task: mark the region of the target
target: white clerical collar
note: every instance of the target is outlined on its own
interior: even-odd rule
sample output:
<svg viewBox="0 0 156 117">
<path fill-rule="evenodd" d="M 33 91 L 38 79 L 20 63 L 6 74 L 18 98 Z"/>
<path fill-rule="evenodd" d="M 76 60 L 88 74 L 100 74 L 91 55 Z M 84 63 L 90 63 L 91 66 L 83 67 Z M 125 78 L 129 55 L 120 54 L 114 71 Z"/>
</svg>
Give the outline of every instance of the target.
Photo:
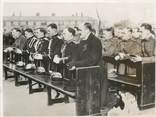
<svg viewBox="0 0 156 117">
<path fill-rule="evenodd" d="M 84 38 L 83 39 L 83 40 L 87 40 L 88 38 L 91 33 L 92 32 L 88 33 L 86 37 Z"/>
</svg>

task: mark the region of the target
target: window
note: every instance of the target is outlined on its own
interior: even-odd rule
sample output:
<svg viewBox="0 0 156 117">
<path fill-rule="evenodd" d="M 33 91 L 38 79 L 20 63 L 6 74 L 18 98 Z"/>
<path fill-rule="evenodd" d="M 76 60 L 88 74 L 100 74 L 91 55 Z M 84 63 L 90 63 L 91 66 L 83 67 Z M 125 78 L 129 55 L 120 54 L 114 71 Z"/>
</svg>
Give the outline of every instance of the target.
<svg viewBox="0 0 156 117">
<path fill-rule="evenodd" d="M 14 22 L 13 21 L 10 22 L 11 24 L 12 27 L 14 24 Z"/>
<path fill-rule="evenodd" d="M 26 21 L 26 25 L 28 25 L 28 21 Z"/>
</svg>

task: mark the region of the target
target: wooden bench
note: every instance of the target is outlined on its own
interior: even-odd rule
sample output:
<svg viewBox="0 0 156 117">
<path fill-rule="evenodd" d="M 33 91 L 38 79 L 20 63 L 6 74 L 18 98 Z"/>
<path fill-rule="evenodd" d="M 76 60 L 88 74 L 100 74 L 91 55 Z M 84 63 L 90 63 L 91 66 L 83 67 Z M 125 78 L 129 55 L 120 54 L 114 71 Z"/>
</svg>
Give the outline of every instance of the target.
<svg viewBox="0 0 156 117">
<path fill-rule="evenodd" d="M 114 77 L 107 76 L 109 81 L 110 81 L 110 86 L 114 86 L 114 87 L 119 89 L 120 90 L 125 90 L 131 92 L 132 94 L 136 94 L 137 98 L 137 101 L 139 109 L 142 110 L 147 108 L 154 107 L 155 105 L 155 62 L 145 61 L 133 63 L 132 61 L 128 60 L 129 59 L 116 61 L 115 62 L 114 57 L 104 57 L 104 61 L 108 63 L 111 63 L 115 65 L 120 64 L 120 63 L 125 64 L 125 66 L 132 64 L 135 66 L 136 70 L 136 76 L 134 77 L 129 76 L 126 74 L 122 75 L 118 74 Z M 118 70 L 117 71 L 118 73 Z"/>
<path fill-rule="evenodd" d="M 3 66 L 5 70 L 10 70 L 14 72 L 15 76 L 15 84 L 17 87 L 16 83 L 17 84 L 21 82 L 18 82 L 18 77 L 19 75 L 23 76 L 28 79 L 29 90 L 29 94 L 31 94 L 35 92 L 40 92 L 44 90 L 44 89 L 40 87 L 38 88 L 33 89 L 32 85 L 33 86 L 34 85 L 33 82 L 37 82 L 36 83 L 44 85 L 47 89 L 48 99 L 48 105 L 51 105 L 55 103 L 61 102 L 65 101 L 63 102 L 68 102 L 68 97 L 75 98 L 75 93 L 69 92 L 64 90 L 63 88 L 63 84 L 61 85 L 56 84 L 51 82 L 50 77 L 47 75 L 43 75 L 31 74 L 30 72 L 26 71 L 25 71 L 21 68 L 16 67 L 12 64 L 13 65 L 9 64 L 3 64 Z M 51 89 L 52 89 L 58 92 L 63 94 L 64 96 L 64 98 L 58 98 L 52 99 Z M 4 71 L 6 72 L 8 71 Z"/>
<path fill-rule="evenodd" d="M 69 97 L 75 99 L 76 99 L 76 109 L 77 115 L 93 115 L 98 113 L 99 114 L 100 113 L 101 103 L 101 76 L 99 72 L 99 66 L 95 66 L 85 67 L 76 68 L 76 92 L 71 92 L 64 90 L 64 83 L 61 83 L 59 84 L 51 82 L 51 80 L 48 75 L 41 75 L 33 74 L 27 71 L 25 71 L 21 68 L 17 67 L 12 64 L 8 64 L 4 63 L 3 66 L 6 73 L 8 69 L 15 73 L 15 82 L 19 83 L 18 80 L 18 76 L 21 75 L 28 79 L 29 90 L 29 94 L 31 94 L 35 92 L 39 92 L 43 91 L 43 88 L 40 87 L 35 89 L 31 86 L 33 86 L 33 82 L 44 85 L 47 89 L 48 103 L 48 105 L 53 105 L 51 104 L 63 102 L 68 103 L 69 101 Z M 60 98 L 57 96 L 52 99 L 52 95 L 51 90 L 55 90 L 56 92 L 61 93 L 65 96 Z M 7 77 L 7 76 L 8 75 L 4 76 Z"/>
</svg>

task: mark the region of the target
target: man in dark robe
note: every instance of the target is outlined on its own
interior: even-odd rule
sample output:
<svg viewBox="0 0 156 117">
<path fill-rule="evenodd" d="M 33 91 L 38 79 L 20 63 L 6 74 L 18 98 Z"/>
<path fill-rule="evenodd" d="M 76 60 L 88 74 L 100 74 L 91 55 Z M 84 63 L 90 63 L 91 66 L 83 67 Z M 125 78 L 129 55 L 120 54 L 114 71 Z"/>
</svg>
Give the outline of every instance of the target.
<svg viewBox="0 0 156 117">
<path fill-rule="evenodd" d="M 93 29 L 91 24 L 89 23 L 84 23 L 81 28 L 81 37 L 82 39 L 79 44 L 78 51 L 78 59 L 75 61 L 69 62 L 68 65 L 71 70 L 76 68 L 77 67 L 83 67 L 94 66 L 99 65 L 100 67 L 100 72 L 101 76 L 102 76 L 100 80 L 101 80 L 101 107 L 105 106 L 106 102 L 107 90 L 107 84 L 106 69 L 102 59 L 102 45 L 100 40 L 93 34 L 92 33 L 92 29 Z"/>
<path fill-rule="evenodd" d="M 44 57 L 44 61 L 47 61 L 47 65 L 48 65 L 50 61 L 51 66 L 50 64 L 50 69 L 54 71 L 60 71 L 60 65 L 58 65 L 53 62 L 54 56 L 59 56 L 60 58 L 61 54 L 61 49 L 63 42 L 63 41 L 58 33 L 57 29 L 57 25 L 53 23 L 51 24 L 49 24 L 47 28 L 47 35 L 49 40 L 48 49 L 48 56 L 46 56 Z"/>
</svg>

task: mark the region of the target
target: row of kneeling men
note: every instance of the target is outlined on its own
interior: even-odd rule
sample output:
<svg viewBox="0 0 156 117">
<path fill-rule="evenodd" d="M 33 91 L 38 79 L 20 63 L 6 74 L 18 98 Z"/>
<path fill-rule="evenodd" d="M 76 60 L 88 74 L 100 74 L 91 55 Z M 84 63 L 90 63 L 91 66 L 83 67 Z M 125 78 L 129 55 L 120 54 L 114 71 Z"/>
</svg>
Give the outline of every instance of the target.
<svg viewBox="0 0 156 117">
<path fill-rule="evenodd" d="M 17 56 L 14 61 L 17 65 L 18 66 L 25 66 L 25 70 L 30 70 L 35 69 L 38 73 L 49 74 L 53 71 L 56 71 L 66 75 L 65 77 L 69 77 L 67 78 L 73 77 L 74 72 L 76 67 L 81 67 L 99 65 L 102 59 L 102 45 L 100 41 L 93 33 L 93 29 L 91 24 L 90 23 L 86 23 L 82 24 L 80 28 L 76 27 L 72 28 L 71 27 L 65 28 L 61 34 L 58 33 L 58 28 L 56 24 L 52 23 L 47 26 L 47 29 L 42 28 L 38 28 L 34 30 L 28 28 L 24 30 L 24 34 L 19 28 L 13 28 L 11 33 L 13 38 L 15 39 L 15 41 L 11 46 L 7 47 L 4 51 L 6 53 L 14 51 L 17 55 Z"/>
<path fill-rule="evenodd" d="M 75 87 L 74 80 L 72 80 L 74 74 L 75 76 L 75 71 L 76 67 L 84 67 L 97 65 L 101 66 L 102 70 L 106 70 L 104 64 L 102 60 L 102 56 L 113 56 L 117 60 L 122 59 L 125 57 L 133 55 L 131 60 L 135 62 L 140 61 L 145 57 L 152 57 L 151 61 L 153 60 L 155 45 L 155 36 L 152 32 L 150 24 L 142 24 L 141 26 L 142 30 L 138 33 L 141 35 L 141 39 L 139 41 L 137 33 L 134 38 L 129 38 L 133 36 L 130 36 L 133 31 L 127 28 L 125 30 L 124 28 L 125 34 L 121 33 L 117 30 L 113 30 L 113 28 L 106 29 L 104 32 L 104 40 L 100 40 L 99 38 L 95 36 L 93 28 L 90 23 L 86 23 L 82 24 L 80 28 L 76 27 L 74 28 L 68 27 L 63 30 L 62 34 L 58 34 L 57 25 L 53 23 L 48 25 L 46 30 L 43 28 L 38 28 L 34 30 L 28 28 L 24 30 L 24 36 L 22 32 L 19 28 L 13 28 L 11 33 L 15 41 L 12 45 L 4 50 L 5 54 L 6 53 L 14 51 L 18 55 L 15 61 L 18 66 L 25 66 L 25 70 L 30 70 L 35 69 L 39 73 L 49 74 L 53 71 L 56 71 L 62 73 L 72 81 L 71 86 L 68 90 L 73 91 Z M 104 93 L 102 98 L 106 98 L 107 90 L 107 79 L 104 73 L 103 75 L 105 80 L 104 81 L 105 88 Z M 120 101 L 115 101 L 111 104 L 115 105 Z"/>
</svg>

